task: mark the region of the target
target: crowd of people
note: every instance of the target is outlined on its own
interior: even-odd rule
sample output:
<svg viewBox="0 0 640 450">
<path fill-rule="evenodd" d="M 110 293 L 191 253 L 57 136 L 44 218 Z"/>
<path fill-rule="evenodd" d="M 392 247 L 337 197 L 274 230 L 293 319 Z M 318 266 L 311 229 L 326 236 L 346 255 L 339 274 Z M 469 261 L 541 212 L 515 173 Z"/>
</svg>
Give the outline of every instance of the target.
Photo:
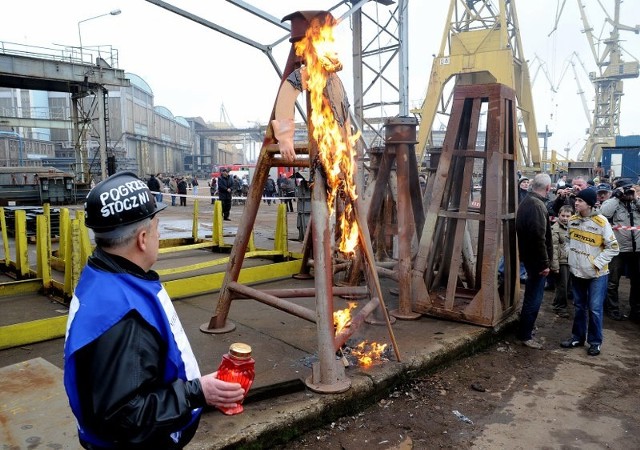
<svg viewBox="0 0 640 450">
<path fill-rule="evenodd" d="M 554 189 L 549 175 L 540 173 L 531 180 L 521 175 L 518 181 L 518 195 L 519 205 L 516 216 L 516 228 L 520 258 L 525 270 L 524 279 L 525 289 L 517 338 L 526 346 L 542 350 L 542 344 L 534 338 L 533 334 L 545 287 L 555 289 L 553 310 L 560 318 L 569 318 L 569 299 L 573 304 L 573 323 L 570 337 L 560 343 L 561 347 L 569 349 L 588 345 L 587 355 L 594 356 L 600 354 L 603 338 L 603 320 L 604 314 L 615 320 L 629 320 L 640 324 L 640 187 L 627 178 L 590 180 L 587 176 L 577 176 L 569 180 L 566 176 L 559 178 Z M 628 276 L 630 283 L 628 314 L 619 300 L 619 285 L 622 276 Z"/>
<path fill-rule="evenodd" d="M 249 181 L 248 176 L 231 175 L 228 169 L 223 168 L 219 177 L 213 177 L 208 181 L 209 193 L 212 205 L 217 198 L 222 202 L 223 218 L 229 220 L 229 213 L 232 205 L 244 204 L 243 198 L 248 196 L 249 188 Z M 197 197 L 199 184 L 197 176 L 187 178 L 179 175 L 162 177 L 162 174 L 151 174 L 147 181 L 147 186 L 158 202 L 162 202 L 165 194 L 169 195 L 171 200 L 171 206 L 176 206 L 177 201 L 181 207 L 187 205 L 188 191 L 191 188 L 191 195 Z M 288 212 L 294 212 L 293 200 L 296 196 L 296 189 L 299 185 L 300 177 L 295 176 L 289 177 L 281 173 L 276 181 L 269 175 L 263 191 L 264 202 L 269 205 L 276 204 L 277 198 L 286 205 Z"/>
</svg>

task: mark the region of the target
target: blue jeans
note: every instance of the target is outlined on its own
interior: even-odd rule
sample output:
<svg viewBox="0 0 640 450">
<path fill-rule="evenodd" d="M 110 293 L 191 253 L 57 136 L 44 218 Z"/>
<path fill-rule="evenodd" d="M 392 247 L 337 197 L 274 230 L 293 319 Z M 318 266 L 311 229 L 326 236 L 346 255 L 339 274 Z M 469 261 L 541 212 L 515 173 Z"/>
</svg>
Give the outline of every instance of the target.
<svg viewBox="0 0 640 450">
<path fill-rule="evenodd" d="M 520 322 L 519 329 L 517 333 L 517 338 L 522 341 L 526 341 L 532 339 L 532 333 L 543 298 L 546 279 L 547 277 L 541 275 L 535 271 L 527 269 L 527 278 L 525 284 L 525 289 L 520 317 Z"/>
<path fill-rule="evenodd" d="M 589 279 L 578 278 L 572 275 L 571 279 L 573 296 L 573 300 L 575 311 L 572 332 L 572 338 L 581 342 L 585 341 L 591 345 L 598 344 L 602 344 L 603 338 L 602 330 L 603 328 L 603 306 L 607 291 L 608 281 L 608 275 L 604 275 L 597 278 Z"/>
<path fill-rule="evenodd" d="M 525 268 L 524 263 L 520 262 L 519 270 L 520 272 L 520 280 L 526 280 L 527 274 L 527 272 Z M 499 276 L 504 274 L 504 268 L 505 264 L 504 260 L 504 256 L 501 256 L 499 260 L 498 271 Z"/>
</svg>

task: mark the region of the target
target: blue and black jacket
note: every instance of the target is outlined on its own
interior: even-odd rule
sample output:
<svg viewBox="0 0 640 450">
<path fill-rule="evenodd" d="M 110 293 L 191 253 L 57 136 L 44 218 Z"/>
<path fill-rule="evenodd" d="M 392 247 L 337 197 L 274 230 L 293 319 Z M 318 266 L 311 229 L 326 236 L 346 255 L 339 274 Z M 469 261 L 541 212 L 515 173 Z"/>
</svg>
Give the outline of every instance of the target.
<svg viewBox="0 0 640 450">
<path fill-rule="evenodd" d="M 184 447 L 194 435 L 199 421 L 201 409 L 206 403 L 199 380 L 200 374 L 197 363 L 171 301 L 154 271 L 146 272 L 126 259 L 96 249 L 80 278 L 71 303 L 64 351 L 65 359 L 64 382 L 72 410 L 77 420 L 80 443 L 87 449 L 138 448 L 178 449 Z"/>
</svg>

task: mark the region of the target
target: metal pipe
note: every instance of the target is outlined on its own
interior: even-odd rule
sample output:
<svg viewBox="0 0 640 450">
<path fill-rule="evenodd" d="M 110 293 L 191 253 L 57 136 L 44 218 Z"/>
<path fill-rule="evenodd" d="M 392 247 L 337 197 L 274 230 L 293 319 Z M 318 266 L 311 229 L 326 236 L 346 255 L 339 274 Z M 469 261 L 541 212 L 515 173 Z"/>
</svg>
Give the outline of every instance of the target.
<svg viewBox="0 0 640 450">
<path fill-rule="evenodd" d="M 308 298 L 315 297 L 316 292 L 315 288 L 295 288 L 291 289 L 271 289 L 261 290 L 260 292 L 270 295 L 282 298 Z M 367 286 L 356 286 L 352 287 L 348 286 L 342 286 L 338 287 L 333 287 L 333 293 L 335 296 L 348 295 L 366 295 L 370 292 Z M 234 296 L 234 299 L 238 299 L 242 297 Z"/>
<path fill-rule="evenodd" d="M 367 220 L 366 219 L 365 212 L 358 207 L 358 199 L 356 199 L 355 209 L 356 213 L 356 219 L 358 223 L 359 237 L 365 261 L 365 266 L 373 283 L 375 288 L 375 292 L 378 296 L 380 305 L 387 327 L 388 332 L 393 346 L 397 361 L 400 362 L 401 360 L 400 354 L 387 310 L 382 297 L 382 291 L 377 274 L 373 269 L 375 266 L 375 261 L 372 252 L 372 247 Z"/>
<path fill-rule="evenodd" d="M 410 147 L 407 143 L 414 142 L 417 124 L 413 118 L 405 117 L 398 117 L 387 120 L 386 129 L 385 145 L 396 149 L 388 153 L 395 153 L 396 157 L 397 183 L 398 188 L 397 195 L 398 251 L 397 279 L 399 287 L 399 295 L 398 310 L 390 313 L 397 318 L 412 319 L 419 318 L 421 314 L 413 313 L 411 307 L 412 292 L 410 279 L 411 275 L 411 244 L 415 231 L 414 227 L 413 212 L 411 205 L 409 169 L 409 155 Z"/>
<path fill-rule="evenodd" d="M 283 300 L 275 296 L 243 285 L 236 282 L 230 282 L 227 286 L 228 290 L 241 294 L 247 298 L 251 298 L 280 310 L 291 314 L 310 322 L 316 322 L 315 314 L 313 310 L 300 306 L 300 305 Z"/>
<path fill-rule="evenodd" d="M 394 260 L 392 261 L 377 261 L 375 266 L 383 268 L 392 269 L 396 266 L 398 262 Z"/>
<path fill-rule="evenodd" d="M 409 65 L 408 48 L 409 44 L 408 25 L 408 0 L 399 0 L 398 6 L 399 12 L 399 116 L 404 117 L 409 116 Z"/>
<path fill-rule="evenodd" d="M 378 266 L 376 266 L 376 272 L 381 276 L 391 279 L 395 281 L 399 281 L 399 276 L 397 271 L 393 270 L 392 270 Z"/>
<path fill-rule="evenodd" d="M 320 379 L 313 382 L 320 385 L 331 385 L 337 383 L 341 377 L 335 359 L 333 312 L 333 277 L 331 251 L 332 236 L 329 225 L 329 213 L 325 188 L 325 180 L 320 170 L 316 168 L 315 170 L 311 201 L 311 214 L 313 222 L 313 228 L 312 233 L 315 264 L 316 306 L 317 348 L 320 362 L 319 371 Z"/>
</svg>

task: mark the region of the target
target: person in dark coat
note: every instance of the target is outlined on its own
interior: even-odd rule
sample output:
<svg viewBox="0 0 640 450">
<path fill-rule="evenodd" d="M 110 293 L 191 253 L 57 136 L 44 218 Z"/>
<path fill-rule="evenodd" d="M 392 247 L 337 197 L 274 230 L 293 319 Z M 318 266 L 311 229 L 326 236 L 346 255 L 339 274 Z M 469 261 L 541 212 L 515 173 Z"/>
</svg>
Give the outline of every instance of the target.
<svg viewBox="0 0 640 450">
<path fill-rule="evenodd" d="M 518 182 L 518 205 L 522 202 L 529 192 L 529 186 L 530 182 L 529 178 L 525 177 L 521 177 Z"/>
<path fill-rule="evenodd" d="M 147 183 L 147 185 L 149 189 L 154 195 L 156 197 L 156 201 L 161 202 L 162 200 L 162 194 L 160 182 L 156 176 L 152 174 L 151 174 L 150 178 Z"/>
<path fill-rule="evenodd" d="M 549 175 L 543 173 L 535 176 L 532 183 L 532 189 L 519 206 L 516 215 L 516 228 L 520 260 L 524 263 L 527 274 L 519 327 L 517 337 L 525 346 L 536 349 L 542 349 L 542 345 L 532 338 L 532 334 L 543 297 L 546 279 L 550 271 L 553 256 L 552 237 L 548 211 L 546 206 L 547 196 L 551 186 L 551 180 Z"/>
<path fill-rule="evenodd" d="M 218 195 L 222 205 L 223 220 L 230 220 L 229 216 L 230 214 L 231 205 L 233 188 L 233 182 L 229 175 L 227 168 L 223 168 L 221 172 L 221 176 L 218 180 Z"/>
<path fill-rule="evenodd" d="M 187 184 L 186 180 L 182 177 L 181 177 L 178 182 L 178 193 L 180 197 L 180 205 L 186 207 L 187 205 L 186 199 L 187 191 Z"/>
</svg>

